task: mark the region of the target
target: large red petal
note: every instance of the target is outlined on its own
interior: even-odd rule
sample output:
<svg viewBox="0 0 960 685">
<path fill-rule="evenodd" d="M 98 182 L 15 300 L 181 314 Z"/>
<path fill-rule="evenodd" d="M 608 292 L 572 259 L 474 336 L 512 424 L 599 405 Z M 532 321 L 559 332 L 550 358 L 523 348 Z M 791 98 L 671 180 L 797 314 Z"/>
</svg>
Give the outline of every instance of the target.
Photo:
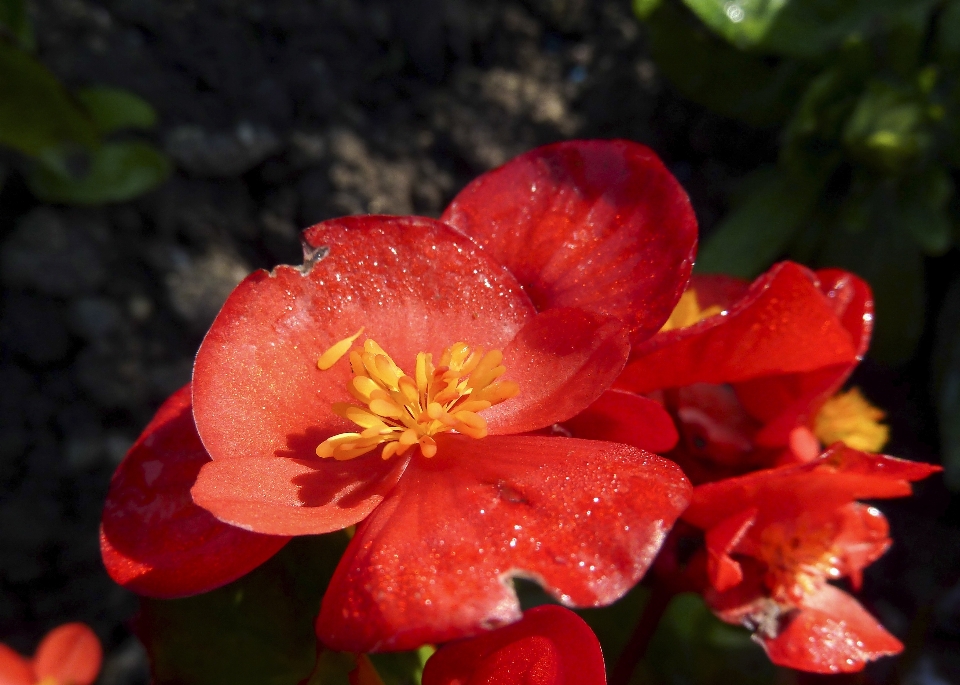
<svg viewBox="0 0 960 685">
<path fill-rule="evenodd" d="M 587 624 L 572 611 L 555 605 L 544 605 L 527 610 L 520 621 L 479 636 L 445 645 L 428 660 L 423 672 L 422 685 L 545 685 L 604 685 L 606 681 L 603 657 L 599 642 Z"/>
<path fill-rule="evenodd" d="M 799 670 L 820 673 L 856 672 L 862 670 L 867 663 L 880 657 L 901 653 L 903 644 L 883 628 L 852 596 L 830 585 L 825 585 L 821 590 L 806 599 L 799 613 L 791 618 L 775 638 L 761 637 L 761 642 L 770 658 L 775 664 Z"/>
<path fill-rule="evenodd" d="M 819 288 L 815 276 L 802 266 L 787 262 L 776 266 L 752 284 L 747 294 L 723 316 L 710 317 L 692 326 L 661 333 L 634 350 L 633 357 L 615 386 L 641 394 L 660 389 L 686 386 L 695 383 L 734 383 L 764 376 L 810 371 L 833 365 L 850 365 L 856 358 L 859 341 L 855 344 Z"/>
<path fill-rule="evenodd" d="M 211 462 L 197 434 L 191 411 L 189 386 L 184 386 L 164 403 L 114 474 L 104 508 L 100 535 L 102 558 L 109 574 L 116 582 L 141 594 L 162 598 L 184 596 L 210 590 L 240 577 L 276 553 L 289 538 L 253 534 L 221 522 L 192 501 L 190 491 L 202 466 Z"/>
<path fill-rule="evenodd" d="M 385 502 L 359 526 L 325 594 L 317 624 L 318 636 L 327 646 L 346 651 L 401 650 L 476 634 L 482 630 L 519 619 L 519 605 L 508 579 L 516 576 L 533 578 L 566 605 L 600 606 L 618 599 L 643 575 L 689 495 L 689 483 L 675 464 L 624 445 L 576 439 L 527 436 L 494 436 L 479 440 L 449 434 L 440 436 L 437 457 L 415 460 Z"/>
<path fill-rule="evenodd" d="M 6 645 L 0 642 L 0 685 L 35 685 L 36 680 L 30 661 L 25 658 Z"/>
<path fill-rule="evenodd" d="M 678 440 L 678 434 L 673 420 L 660 403 L 646 397 L 616 390 L 607 390 L 588 408 L 562 425 L 575 437 L 624 443 L 645 451 L 662 454 L 674 448 Z"/>
<path fill-rule="evenodd" d="M 69 623 L 57 627 L 45 636 L 38 647 L 33 660 L 33 668 L 39 680 L 53 679 L 57 683 L 76 685 L 90 685 L 96 678 L 99 672 L 102 660 L 102 649 L 99 640 L 90 628 L 81 623 Z"/>
<path fill-rule="evenodd" d="M 478 178 L 459 193 L 440 219 L 477 241 L 519 279 L 541 312 L 552 307 L 577 307 L 623 319 L 637 341 L 655 333 L 667 318 L 685 286 L 692 267 L 697 233 L 696 220 L 685 192 L 652 151 L 643 146 L 623 140 L 603 141 L 567 141 L 535 149 Z"/>
<path fill-rule="evenodd" d="M 438 353 L 458 340 L 487 349 L 504 347 L 533 314 L 532 305 L 514 278 L 467 239 L 434 220 L 411 217 L 352 217 L 320 223 L 303 234 L 310 245 L 328 249 L 326 256 L 301 268 L 279 266 L 270 273 L 259 271 L 249 276 L 231 294 L 200 347 L 194 370 L 194 412 L 200 434 L 212 459 L 285 456 L 311 459 L 318 444 L 331 435 L 356 428 L 330 411 L 331 402 L 352 400 L 345 387 L 351 371 L 345 358 L 326 371 L 317 370 L 317 359 L 328 347 L 365 327 L 365 335 L 377 341 L 410 374 L 418 351 Z"/>
<path fill-rule="evenodd" d="M 210 461 L 203 467 L 191 492 L 195 502 L 211 512 L 219 519 L 246 529 L 274 535 L 296 535 L 319 534 L 341 530 L 366 518 L 383 500 L 403 473 L 410 456 L 383 461 L 378 454 L 372 453 L 347 461 L 336 461 L 315 456 L 311 459 L 267 458 L 233 459 Z"/>
<path fill-rule="evenodd" d="M 518 396 L 482 412 L 491 434 L 510 434 L 532 431 L 570 419 L 593 403 L 613 382 L 622 370 L 630 351 L 628 336 L 618 320 L 577 309 L 556 308 L 536 316 L 517 334 L 504 351 L 503 363 L 507 370 L 504 378 L 516 381 L 521 389 Z"/>
</svg>

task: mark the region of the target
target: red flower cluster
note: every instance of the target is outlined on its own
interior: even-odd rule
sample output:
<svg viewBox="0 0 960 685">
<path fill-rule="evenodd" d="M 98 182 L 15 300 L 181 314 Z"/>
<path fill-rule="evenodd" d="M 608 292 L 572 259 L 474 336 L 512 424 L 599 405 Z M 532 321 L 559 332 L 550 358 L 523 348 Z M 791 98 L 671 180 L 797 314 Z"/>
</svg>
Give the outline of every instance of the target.
<svg viewBox="0 0 960 685">
<path fill-rule="evenodd" d="M 360 217 L 327 221 L 304 232 L 306 263 L 252 274 L 232 293 L 200 347 L 191 384 L 166 403 L 116 473 L 105 508 L 101 539 L 105 564 L 115 580 L 149 596 L 172 597 L 211 589 L 245 573 L 279 549 L 290 536 L 325 533 L 357 524 L 356 532 L 325 594 L 317 624 L 318 635 L 330 648 L 354 651 L 407 648 L 457 638 L 521 618 L 509 578 L 533 577 L 565 605 L 595 606 L 619 599 L 643 575 L 689 497 L 690 484 L 674 463 L 620 443 L 560 437 L 550 427 L 577 416 L 617 379 L 634 345 L 660 330 L 687 282 L 695 243 L 695 223 L 684 192 L 648 149 L 627 142 L 576 142 L 540 148 L 478 179 L 459 194 L 442 218 Z"/>
<path fill-rule="evenodd" d="M 22 656 L 4 644 L 0 643 L 0 682 L 4 685 L 89 685 L 96 680 L 102 661 L 102 649 L 98 638 L 86 625 L 79 623 L 68 623 L 55 628 L 43 638 L 31 659 Z"/>
<path fill-rule="evenodd" d="M 903 647 L 849 595 L 827 582 L 847 578 L 859 589 L 862 571 L 889 547 L 888 527 L 882 513 L 855 500 L 905 496 L 911 493 L 909 482 L 925 478 L 939 468 L 866 453 L 880 451 L 888 436 L 882 412 L 869 405 L 856 390 L 837 393 L 868 347 L 872 323 L 872 297 L 867 285 L 851 274 L 832 269 L 814 273 L 798 265 L 784 262 L 750 284 L 729 277 L 695 277 L 662 331 L 636 348 L 615 389 L 644 394 L 663 404 L 673 418 L 680 435 L 666 453 L 698 484 L 683 520 L 704 532 L 705 550 L 688 569 L 719 618 L 751 628 L 775 664 L 825 673 L 860 670 L 869 659 L 899 652 Z M 628 437 L 617 416 L 595 406 L 576 420 L 593 435 Z M 660 561 L 668 573 L 677 573 L 677 564 L 669 559 Z"/>
</svg>

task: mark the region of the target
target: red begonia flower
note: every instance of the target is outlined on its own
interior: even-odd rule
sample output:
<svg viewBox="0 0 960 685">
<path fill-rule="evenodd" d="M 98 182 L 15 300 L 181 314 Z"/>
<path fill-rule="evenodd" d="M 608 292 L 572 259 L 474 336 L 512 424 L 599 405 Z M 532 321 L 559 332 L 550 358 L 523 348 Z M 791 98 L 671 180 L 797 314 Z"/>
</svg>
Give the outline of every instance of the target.
<svg viewBox="0 0 960 685">
<path fill-rule="evenodd" d="M 79 623 L 68 623 L 53 629 L 41 641 L 32 659 L 24 657 L 0 642 L 0 684 L 5 685 L 91 685 L 98 675 L 102 660 L 102 649 L 98 638 L 86 625 Z"/>
<path fill-rule="evenodd" d="M 872 298 L 867 284 L 851 274 L 834 269 L 814 273 L 801 266 L 788 262 L 779 264 L 751 284 L 724 276 L 695 276 L 667 325 L 657 335 L 634 348 L 630 362 L 615 385 L 619 389 L 657 397 L 675 418 L 682 438 L 669 456 L 680 464 L 696 484 L 779 464 L 802 462 L 816 457 L 824 446 L 842 438 L 857 447 L 878 451 L 886 437 L 886 428 L 866 419 L 864 411 L 883 416 L 856 393 L 831 399 L 866 351 L 872 326 Z M 862 445 L 842 431 L 852 418 L 881 435 Z M 837 408 L 836 398 L 860 404 L 831 418 L 828 408 Z"/>
<path fill-rule="evenodd" d="M 326 593 L 318 621 L 318 636 L 332 649 L 361 651 L 412 648 L 429 641 L 447 641 L 520 616 L 509 578 L 518 575 L 536 578 L 563 602 L 580 605 L 608 604 L 626 592 L 645 571 L 670 525 L 684 506 L 689 485 L 676 465 L 624 445 L 544 436 L 514 437 L 505 434 L 540 429 L 570 418 L 597 399 L 621 370 L 630 348 L 621 324 L 611 317 L 563 307 L 536 313 L 510 273 L 448 227 L 427 219 L 368 217 L 325 222 L 304 233 L 309 245 L 327 247 L 327 255 L 306 270 L 284 267 L 251 275 L 231 295 L 200 348 L 194 370 L 194 416 L 213 461 L 204 466 L 192 491 L 195 501 L 226 522 L 251 530 L 282 535 L 322 533 L 361 523 Z M 429 459 L 414 451 L 382 459 L 375 453 L 341 461 L 317 458 L 317 446 L 351 427 L 330 405 L 350 400 L 351 365 L 343 360 L 324 371 L 316 369 L 319 354 L 361 328 L 403 369 L 414 370 L 419 351 L 438 353 L 461 339 L 484 349 L 503 349 L 504 382 L 516 383 L 520 394 L 482 412 L 490 437 L 479 439 L 445 432 L 433 436 L 437 453 Z"/>
<path fill-rule="evenodd" d="M 575 307 L 619 318 L 626 324 L 634 342 L 645 340 L 659 329 L 683 290 L 693 265 L 697 230 L 696 219 L 686 193 L 650 149 L 629 141 L 565 141 L 533 150 L 474 180 L 456 196 L 440 220 L 473 239 L 516 277 L 539 311 L 552 307 Z"/>
<path fill-rule="evenodd" d="M 520 621 L 476 637 L 448 644 L 440 648 L 426 663 L 422 679 L 423 685 L 605 685 L 606 679 L 603 658 L 598 640 L 586 623 L 572 611 L 555 605 L 544 605 L 528 610 Z"/>
<path fill-rule="evenodd" d="M 186 385 L 165 402 L 129 452 L 113 476 L 104 509 L 100 533 L 101 552 L 107 571 L 116 582 L 143 595 L 164 598 L 183 596 L 213 589 L 244 575 L 277 552 L 290 538 L 249 532 L 221 522 L 192 501 L 190 491 L 202 466 L 210 460 L 197 434 L 190 403 L 191 389 Z"/>
<path fill-rule="evenodd" d="M 863 569 L 883 554 L 890 544 L 887 522 L 880 512 L 854 500 L 905 496 L 911 493 L 910 483 L 938 471 L 939 467 L 856 451 L 840 443 L 810 462 L 765 470 L 696 487 L 690 506 L 683 515 L 683 520 L 704 531 L 706 546 L 706 599 L 720 619 L 751 628 L 774 663 L 806 671 L 827 673 L 860 671 L 868 660 L 899 652 L 903 647 L 850 596 L 827 582 L 848 577 L 855 589 L 859 588 Z"/>
</svg>

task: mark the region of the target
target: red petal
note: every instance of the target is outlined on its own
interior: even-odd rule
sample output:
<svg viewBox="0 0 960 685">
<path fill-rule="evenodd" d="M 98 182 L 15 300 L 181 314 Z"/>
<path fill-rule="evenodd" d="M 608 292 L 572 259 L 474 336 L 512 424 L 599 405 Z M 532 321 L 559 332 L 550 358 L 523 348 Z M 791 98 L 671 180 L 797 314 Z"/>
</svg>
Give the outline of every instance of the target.
<svg viewBox="0 0 960 685">
<path fill-rule="evenodd" d="M 859 499 L 885 498 L 905 496 L 911 493 L 910 481 L 925 477 L 939 469 L 931 465 L 905 461 L 886 456 L 862 453 L 838 443 L 814 461 L 798 465 L 758 471 L 743 476 L 697 486 L 690 505 L 683 514 L 684 520 L 701 529 L 708 530 L 724 519 L 749 507 L 756 507 L 759 513 L 753 530 L 762 530 L 771 522 L 781 520 L 796 520 L 800 515 L 831 517 L 837 508 Z"/>
<path fill-rule="evenodd" d="M 484 411 L 483 415 L 491 434 L 509 434 L 533 431 L 571 418 L 589 406 L 610 386 L 622 370 L 630 351 L 627 335 L 619 321 L 576 309 L 556 308 L 536 316 L 522 329 L 504 351 L 505 379 L 515 380 L 521 389 L 518 396 Z"/>
<path fill-rule="evenodd" d="M 858 357 L 862 357 L 868 349 L 874 321 L 874 303 L 871 289 L 866 282 L 850 272 L 832 268 L 817 270 L 816 275 L 819 280 L 821 289 L 857 347 Z"/>
<path fill-rule="evenodd" d="M 231 294 L 200 347 L 194 370 L 194 413 L 202 440 L 214 459 L 283 456 L 315 459 L 315 447 L 330 435 L 355 429 L 353 424 L 332 414 L 331 402 L 352 400 L 344 385 L 351 376 L 346 359 L 324 372 L 316 367 L 321 352 L 365 326 L 365 336 L 376 340 L 410 374 L 418 351 L 438 353 L 458 340 L 487 349 L 504 347 L 533 314 L 532 306 L 515 279 L 468 240 L 434 220 L 410 217 L 352 217 L 320 223 L 304 233 L 311 246 L 328 245 L 329 253 L 310 268 L 277 267 L 272 273 L 260 271 L 249 276 Z"/>
<path fill-rule="evenodd" d="M 834 544 L 840 555 L 840 567 L 842 575 L 850 577 L 854 589 L 859 590 L 862 583 L 862 570 L 885 553 L 892 543 L 889 534 L 889 525 L 883 514 L 874 507 L 853 503 L 839 510 L 838 515 L 841 519 L 837 527 L 837 533 L 834 539 Z"/>
<path fill-rule="evenodd" d="M 660 403 L 643 396 L 616 390 L 607 390 L 588 408 L 563 425 L 574 437 L 624 443 L 645 451 L 662 454 L 674 448 L 678 439 L 678 434 L 672 419 Z"/>
<path fill-rule="evenodd" d="M 791 619 L 775 638 L 762 638 L 761 642 L 775 664 L 799 670 L 820 673 L 856 672 L 862 670 L 866 663 L 882 656 L 899 654 L 904 646 L 881 625 L 850 595 L 827 584 L 816 594 L 807 598 L 800 612 Z"/>
<path fill-rule="evenodd" d="M 519 279 L 541 312 L 552 307 L 576 307 L 619 318 L 627 323 L 635 341 L 648 338 L 665 322 L 684 289 L 692 267 L 697 231 L 696 220 L 685 192 L 652 151 L 629 141 L 570 141 L 538 148 L 475 180 L 459 193 L 440 219 L 474 239 Z"/>
<path fill-rule="evenodd" d="M 555 605 L 544 605 L 528 610 L 520 621 L 479 636 L 445 645 L 427 661 L 423 674 L 422 685 L 454 685 L 466 683 L 473 685 L 604 685 L 606 681 L 603 657 L 598 640 L 586 623 L 572 611 Z"/>
<path fill-rule="evenodd" d="M 319 639 L 332 648 L 347 651 L 402 650 L 466 636 L 520 618 L 518 603 L 508 579 L 515 576 L 534 578 L 566 605 L 603 606 L 622 596 L 644 573 L 690 493 L 689 483 L 673 463 L 617 443 L 530 436 L 494 436 L 479 440 L 444 433 L 438 437 L 439 452 L 432 460 L 415 458 L 392 494 L 359 526 L 324 597 L 317 625 Z"/>
<path fill-rule="evenodd" d="M 40 681 L 50 678 L 59 683 L 74 685 L 90 685 L 96 678 L 99 672 L 102 660 L 102 650 L 99 640 L 90 628 L 80 623 L 69 623 L 57 627 L 45 636 L 39 645 L 33 660 L 34 671 Z"/>
<path fill-rule="evenodd" d="M 183 596 L 203 592 L 225 584 L 245 574 L 276 553 L 289 539 L 251 533 L 220 522 L 192 501 L 189 491 L 203 465 L 211 462 L 197 435 L 190 407 L 190 386 L 185 386 L 166 401 L 118 468 L 112 479 L 104 510 L 101 528 L 101 551 L 108 573 L 118 583 L 141 594 L 161 598 Z"/>
<path fill-rule="evenodd" d="M 219 460 L 208 462 L 201 471 L 191 492 L 195 502 L 210 511 L 219 519 L 249 530 L 276 535 L 297 535 L 320 534 L 339 530 L 363 520 L 380 504 L 404 471 L 411 456 L 384 460 L 372 453 L 346 462 L 315 457 L 311 459 L 261 458 Z"/>
<path fill-rule="evenodd" d="M 764 376 L 813 371 L 831 365 L 848 365 L 856 360 L 857 350 L 847 330 L 842 326 L 830 304 L 820 291 L 812 273 L 803 267 L 787 262 L 775 267 L 755 281 L 746 295 L 723 316 L 711 317 L 693 326 L 661 333 L 634 351 L 634 361 L 628 364 L 616 385 L 620 388 L 643 394 L 658 389 L 687 386 L 696 383 L 734 383 Z"/>
<path fill-rule="evenodd" d="M 30 662 L 5 644 L 0 643 L 0 685 L 35 685 L 37 680 L 35 676 Z"/>
<path fill-rule="evenodd" d="M 706 532 L 705 539 L 707 554 L 707 573 L 712 586 L 718 591 L 722 592 L 731 588 L 740 583 L 744 577 L 740 564 L 731 558 L 730 554 L 755 522 L 758 512 L 756 508 L 750 508 L 723 520 Z"/>
</svg>

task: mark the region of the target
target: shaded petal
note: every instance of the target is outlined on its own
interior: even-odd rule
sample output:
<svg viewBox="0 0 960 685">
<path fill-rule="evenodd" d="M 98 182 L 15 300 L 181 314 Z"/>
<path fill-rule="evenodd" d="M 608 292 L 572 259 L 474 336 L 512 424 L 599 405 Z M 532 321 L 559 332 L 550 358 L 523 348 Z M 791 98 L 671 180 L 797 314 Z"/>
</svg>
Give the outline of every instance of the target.
<svg viewBox="0 0 960 685">
<path fill-rule="evenodd" d="M 221 520 L 245 529 L 273 535 L 302 535 L 327 533 L 343 529 L 364 519 L 381 503 L 403 473 L 411 456 L 384 460 L 374 453 L 347 461 L 338 461 L 316 457 L 311 459 L 261 458 L 217 460 L 208 462 L 201 471 L 191 492 L 194 500 Z"/>
<path fill-rule="evenodd" d="M 330 403 L 352 401 L 345 385 L 351 374 L 345 358 L 326 371 L 317 370 L 317 358 L 332 345 L 365 327 L 364 335 L 379 342 L 407 373 L 412 373 L 417 352 L 438 353 L 458 340 L 487 349 L 502 349 L 533 314 L 532 306 L 515 279 L 470 241 L 442 224 L 423 217 L 347 217 L 318 224 L 303 233 L 310 246 L 327 246 L 326 256 L 301 268 L 279 266 L 270 273 L 259 271 L 249 275 L 231 294 L 199 349 L 193 375 L 194 411 L 199 433 L 213 459 L 284 456 L 313 459 L 317 445 L 331 435 L 352 430 L 354 425 L 332 413 Z"/>
<path fill-rule="evenodd" d="M 690 505 L 683 514 L 683 520 L 707 531 L 721 521 L 749 507 L 756 507 L 758 511 L 756 522 L 748 537 L 755 530 L 762 530 L 770 523 L 782 520 L 795 520 L 803 514 L 827 519 L 835 515 L 835 510 L 855 500 L 899 497 L 911 494 L 910 481 L 921 479 L 940 469 L 932 465 L 896 459 L 888 456 L 863 453 L 838 443 L 813 461 L 802 464 L 758 471 L 742 476 L 696 486 Z"/>
<path fill-rule="evenodd" d="M 838 319 L 830 302 L 822 294 L 812 273 L 800 265 L 786 262 L 776 266 L 753 283 L 747 294 L 724 315 L 710 317 L 692 326 L 661 333 L 637 348 L 615 387 L 639 393 L 700 383 L 736 383 L 763 376 L 806 372 L 833 365 L 849 365 L 857 359 L 857 348 L 847 330 Z"/>
<path fill-rule="evenodd" d="M 36 679 L 30 661 L 19 654 L 7 645 L 0 643 L 0 685 L 35 685 Z"/>
<path fill-rule="evenodd" d="M 743 538 L 756 519 L 758 510 L 754 507 L 735 514 L 721 521 L 705 532 L 705 543 L 707 555 L 707 572 L 710 583 L 717 591 L 722 592 L 735 586 L 743 580 L 743 572 L 739 563 L 729 555 Z"/>
<path fill-rule="evenodd" d="M 144 595 L 164 598 L 190 595 L 216 588 L 245 574 L 276 553 L 289 539 L 251 533 L 221 522 L 192 501 L 190 491 L 202 466 L 211 462 L 197 434 L 191 411 L 189 386 L 184 386 L 164 403 L 114 474 L 104 508 L 100 536 L 103 560 L 109 574 L 119 584 Z"/>
<path fill-rule="evenodd" d="M 440 219 L 474 239 L 518 278 L 541 312 L 554 307 L 576 307 L 623 319 L 636 342 L 648 338 L 665 322 L 684 289 L 692 267 L 697 235 L 696 220 L 685 192 L 652 151 L 641 145 L 622 140 L 565 141 L 533 150 L 479 177 L 461 191 Z"/>
<path fill-rule="evenodd" d="M 800 611 L 789 620 L 775 638 L 761 637 L 761 642 L 773 663 L 798 670 L 820 673 L 856 672 L 862 670 L 867 663 L 880 657 L 901 653 L 903 644 L 892 635 L 850 595 L 830 585 L 826 585 L 815 594 L 806 598 Z"/>
<path fill-rule="evenodd" d="M 554 605 L 542 605 L 526 611 L 520 621 L 476 637 L 445 645 L 428 660 L 423 671 L 423 685 L 455 685 L 469 682 L 473 685 L 604 685 L 606 681 L 603 657 L 598 640 L 589 627 L 578 615 L 567 609 Z"/>
<path fill-rule="evenodd" d="M 648 452 L 662 454 L 674 448 L 678 440 L 678 434 L 673 420 L 660 403 L 646 397 L 616 390 L 607 390 L 588 408 L 563 424 L 573 437 L 623 443 Z"/>
<path fill-rule="evenodd" d="M 618 320 L 577 309 L 556 308 L 536 316 L 525 325 L 504 351 L 505 379 L 517 382 L 520 388 L 519 396 L 483 411 L 483 415 L 491 434 L 510 434 L 532 431 L 570 419 L 593 403 L 613 382 L 622 370 L 630 351 L 627 334 Z"/>
<path fill-rule="evenodd" d="M 99 640 L 90 628 L 81 623 L 67 623 L 56 628 L 45 636 L 38 647 L 33 660 L 34 671 L 40 682 L 50 677 L 59 683 L 74 685 L 90 685 L 96 678 L 99 672 L 102 660 L 102 648 Z"/>
<path fill-rule="evenodd" d="M 519 604 L 508 579 L 518 576 L 534 579 L 566 605 L 600 606 L 618 599 L 644 574 L 689 495 L 690 485 L 677 466 L 671 462 L 624 445 L 576 439 L 527 436 L 492 436 L 479 441 L 451 434 L 438 436 L 439 451 L 432 460 L 415 459 L 386 501 L 358 527 L 325 595 L 317 625 L 319 639 L 330 647 L 346 651 L 402 650 L 470 635 L 520 618 Z"/>
</svg>

